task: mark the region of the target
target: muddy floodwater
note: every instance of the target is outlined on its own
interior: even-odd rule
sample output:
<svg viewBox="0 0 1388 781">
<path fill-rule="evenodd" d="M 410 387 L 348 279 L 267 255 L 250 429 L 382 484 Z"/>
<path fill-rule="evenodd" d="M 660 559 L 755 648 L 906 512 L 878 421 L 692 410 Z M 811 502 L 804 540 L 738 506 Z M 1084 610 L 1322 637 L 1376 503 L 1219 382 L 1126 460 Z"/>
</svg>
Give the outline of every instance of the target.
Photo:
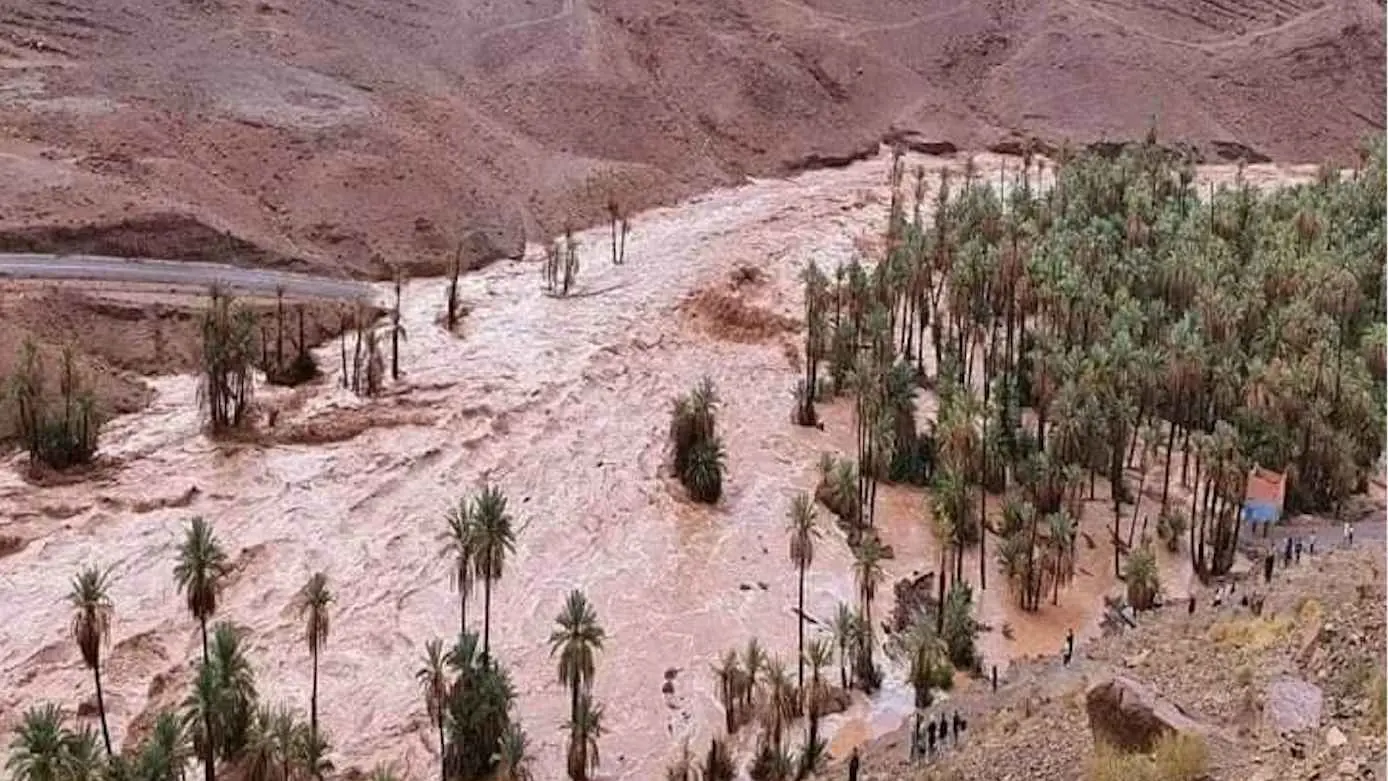
<svg viewBox="0 0 1388 781">
<path fill-rule="evenodd" d="M 609 636 L 596 666 L 595 697 L 607 707 L 600 778 L 642 781 L 659 777 L 685 737 L 700 751 L 723 723 L 709 667 L 721 651 L 755 637 L 789 664 L 795 656 L 795 574 L 787 555 L 785 511 L 794 492 L 813 489 L 819 455 L 852 447 L 851 411 L 845 403 L 829 406 L 825 432 L 790 425 L 790 407 L 801 348 L 799 270 L 811 258 L 830 269 L 886 223 L 886 157 L 849 168 L 745 185 L 635 217 L 624 266 L 611 265 L 605 227 L 583 233 L 577 295 L 563 300 L 542 293 L 539 251 L 465 276 L 461 293 L 470 311 L 455 337 L 439 327 L 444 281 L 414 280 L 404 288 L 402 378 L 377 399 L 363 402 L 337 387 L 338 346 L 318 352 L 330 376 L 307 389 L 265 391 L 259 399 L 279 411 L 271 444 L 216 445 L 200 434 L 193 377 L 157 378 L 152 407 L 109 423 L 101 444 L 116 466 L 84 484 L 39 489 L 19 480 L 12 465 L 0 471 L 0 531 L 23 545 L 0 562 L 0 759 L 22 708 L 50 699 L 72 710 L 92 694 L 91 679 L 68 635 L 68 578 L 85 564 L 110 568 L 115 617 L 103 675 L 113 740 L 119 745 L 158 710 L 183 700 L 200 640 L 171 575 L 182 526 L 195 514 L 209 519 L 236 565 L 216 617 L 243 625 L 263 698 L 308 709 L 310 662 L 290 600 L 313 571 L 326 571 L 335 594 L 331 635 L 321 657 L 320 719 L 332 738 L 338 769 L 389 762 L 408 780 L 433 778 L 437 757 L 415 676 L 426 640 L 457 634 L 458 608 L 442 550 L 445 508 L 488 481 L 504 489 L 521 533 L 491 600 L 493 653 L 510 668 L 542 780 L 562 778 L 567 696 L 557 681 L 547 639 L 568 590 L 585 590 Z M 1081 526 L 1098 545 L 1080 548 L 1077 582 L 1037 615 L 1018 615 L 994 572 L 981 602 L 983 654 L 994 661 L 1059 650 L 1066 628 L 1094 632 L 1102 595 L 1115 585 L 1100 500 Z M 716 508 L 693 506 L 663 473 L 671 398 L 710 375 L 723 401 L 717 421 L 729 455 L 725 497 Z M 875 614 L 888 616 L 894 580 L 934 569 L 938 559 L 919 491 L 888 487 L 880 493 L 879 524 L 895 551 Z M 822 620 L 855 592 L 844 537 L 827 522 L 807 579 L 807 614 Z M 894 670 L 882 695 L 830 720 L 836 752 L 896 727 L 910 709 L 910 692 Z M 1183 595 L 1187 581 L 1177 562 L 1166 562 L 1168 593 Z M 1288 172 L 1250 168 L 1254 181 L 1273 182 Z M 999 158 L 979 157 L 980 170 L 996 177 Z M 931 171 L 963 162 L 920 158 Z M 661 694 L 667 670 L 674 673 L 674 695 Z M 480 598 L 468 614 L 480 630 Z"/>
</svg>

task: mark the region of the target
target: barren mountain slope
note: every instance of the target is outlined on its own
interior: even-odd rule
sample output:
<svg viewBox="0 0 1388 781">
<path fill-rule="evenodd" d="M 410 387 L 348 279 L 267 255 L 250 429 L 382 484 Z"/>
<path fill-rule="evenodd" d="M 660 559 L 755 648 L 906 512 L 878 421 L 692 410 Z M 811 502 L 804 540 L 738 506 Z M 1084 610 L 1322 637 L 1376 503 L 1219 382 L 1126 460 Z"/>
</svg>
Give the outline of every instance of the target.
<svg viewBox="0 0 1388 781">
<path fill-rule="evenodd" d="M 438 267 L 465 237 L 469 258 L 518 253 L 525 230 L 534 238 L 599 217 L 610 180 L 631 207 L 845 153 L 868 153 L 889 128 L 906 129 L 968 149 L 1034 135 L 1053 142 L 1139 137 L 1156 115 L 1162 135 L 1217 152 L 1236 141 L 1277 159 L 1349 159 L 1360 136 L 1384 127 L 1383 7 L 1370 0 L 518 0 L 0 0 L 0 249 L 82 249 L 342 268 L 357 274 L 383 274 L 387 263 Z"/>
</svg>

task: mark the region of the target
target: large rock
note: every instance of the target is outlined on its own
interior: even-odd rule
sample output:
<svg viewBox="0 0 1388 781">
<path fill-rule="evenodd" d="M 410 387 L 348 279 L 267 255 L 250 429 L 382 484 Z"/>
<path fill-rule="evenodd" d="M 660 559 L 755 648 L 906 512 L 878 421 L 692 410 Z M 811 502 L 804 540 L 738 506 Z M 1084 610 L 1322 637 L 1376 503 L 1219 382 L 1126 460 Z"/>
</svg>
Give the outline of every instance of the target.
<svg viewBox="0 0 1388 781">
<path fill-rule="evenodd" d="M 1268 684 L 1265 700 L 1265 716 L 1272 727 L 1279 732 L 1296 732 L 1319 728 L 1321 721 L 1324 697 L 1320 687 L 1300 679 L 1283 677 L 1273 680 Z"/>
<path fill-rule="evenodd" d="M 1086 708 L 1092 733 L 1096 741 L 1102 741 L 1124 750 L 1147 752 L 1152 750 L 1158 740 L 1165 735 L 1173 733 L 1195 734 L 1203 737 L 1210 734 L 1210 729 L 1198 722 L 1178 706 L 1161 698 L 1151 688 L 1132 679 L 1120 676 L 1100 680 L 1089 687 L 1086 693 Z"/>
</svg>

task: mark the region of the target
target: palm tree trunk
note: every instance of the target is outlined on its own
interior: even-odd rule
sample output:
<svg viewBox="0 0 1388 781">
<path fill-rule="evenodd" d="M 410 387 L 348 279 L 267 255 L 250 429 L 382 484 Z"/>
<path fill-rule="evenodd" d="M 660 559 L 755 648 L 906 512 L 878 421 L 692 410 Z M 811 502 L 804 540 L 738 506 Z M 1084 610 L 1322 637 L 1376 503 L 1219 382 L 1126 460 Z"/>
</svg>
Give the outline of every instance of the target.
<svg viewBox="0 0 1388 781">
<path fill-rule="evenodd" d="M 202 643 L 202 661 L 204 665 L 207 663 L 208 657 L 208 651 L 209 647 L 207 631 L 206 617 L 199 618 Z"/>
<path fill-rule="evenodd" d="M 443 725 L 442 719 L 440 719 L 437 727 L 440 763 L 440 781 L 447 781 L 445 758 L 445 745 Z"/>
<path fill-rule="evenodd" d="M 1139 482 L 1136 494 L 1134 497 L 1134 507 L 1127 543 L 1130 550 L 1132 549 L 1134 537 L 1145 480 L 1147 469 L 1143 468 L 1140 472 Z"/>
<path fill-rule="evenodd" d="M 580 693 L 579 680 L 576 676 L 571 685 L 571 723 L 577 723 L 577 718 L 579 707 Z"/>
<path fill-rule="evenodd" d="M 802 698 L 804 693 L 804 633 L 805 622 L 804 607 L 805 577 L 805 567 L 802 560 L 799 570 L 798 599 L 798 685 Z"/>
<path fill-rule="evenodd" d="M 484 660 L 489 660 L 489 642 L 490 612 L 491 578 L 484 578 L 484 645 L 483 656 Z"/>
<path fill-rule="evenodd" d="M 947 557 L 948 546 L 941 541 L 941 549 L 940 554 L 941 558 L 938 576 L 937 619 L 937 634 L 943 632 L 944 601 L 945 599 L 945 583 L 947 576 L 947 570 L 948 566 Z"/>
<path fill-rule="evenodd" d="M 112 750 L 110 737 L 107 722 L 107 718 L 104 703 L 104 694 L 101 680 L 100 663 L 99 658 L 93 668 L 95 683 L 98 709 L 100 717 L 104 743 L 108 759 L 112 756 Z"/>
<path fill-rule="evenodd" d="M 315 648 L 312 653 L 312 677 L 311 700 L 311 717 L 310 732 L 312 737 L 316 742 L 318 735 L 318 721 L 317 717 L 318 695 L 318 653 Z"/>
<path fill-rule="evenodd" d="M 467 613 L 467 596 L 465 590 L 466 586 L 460 582 L 460 633 L 465 633 L 467 625 L 466 619 Z"/>
</svg>

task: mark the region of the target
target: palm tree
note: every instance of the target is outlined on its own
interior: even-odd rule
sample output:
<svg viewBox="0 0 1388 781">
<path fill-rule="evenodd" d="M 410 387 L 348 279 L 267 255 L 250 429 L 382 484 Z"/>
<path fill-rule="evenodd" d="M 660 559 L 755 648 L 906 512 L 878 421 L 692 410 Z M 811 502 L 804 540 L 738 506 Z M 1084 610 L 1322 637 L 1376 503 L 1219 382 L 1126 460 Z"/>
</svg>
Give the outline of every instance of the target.
<svg viewBox="0 0 1388 781">
<path fill-rule="evenodd" d="M 240 759 L 253 726 L 258 695 L 256 690 L 253 672 L 245 656 L 241 631 L 228 622 L 220 622 L 214 628 L 211 640 L 209 661 L 203 666 L 211 675 L 211 710 L 203 712 L 204 719 L 211 722 L 211 742 L 221 758 L 229 762 Z M 202 699 L 204 682 L 199 681 L 195 686 L 194 696 Z"/>
<path fill-rule="evenodd" d="M 186 603 L 189 610 L 199 622 L 201 631 L 204 664 L 208 657 L 208 645 L 207 622 L 215 614 L 224 579 L 230 570 L 229 561 L 208 524 L 200 517 L 194 517 L 191 521 L 179 551 L 179 560 L 174 572 L 179 591 L 186 594 Z"/>
<path fill-rule="evenodd" d="M 1074 521 L 1065 510 L 1050 514 L 1048 521 L 1048 536 L 1047 543 L 1053 587 L 1053 605 L 1058 605 L 1058 595 L 1061 585 L 1068 585 L 1073 578 L 1075 562 L 1072 555 L 1074 532 Z"/>
<path fill-rule="evenodd" d="M 743 672 L 741 668 L 739 659 L 735 650 L 729 649 L 724 652 L 718 664 L 714 665 L 713 671 L 718 681 L 718 697 L 725 710 L 725 728 L 730 735 L 736 730 L 737 694 Z"/>
<path fill-rule="evenodd" d="M 1149 546 L 1141 546 L 1130 555 L 1124 565 L 1124 574 L 1128 602 L 1136 611 L 1152 607 L 1160 590 L 1160 580 L 1155 555 Z"/>
<path fill-rule="evenodd" d="M 446 781 L 444 729 L 445 702 L 448 696 L 448 680 L 444 669 L 445 657 L 441 640 L 433 639 L 426 644 L 426 652 L 422 666 L 414 673 L 423 690 L 428 715 L 437 730 L 440 762 L 440 781 Z"/>
<path fill-rule="evenodd" d="M 474 566 L 477 574 L 484 582 L 484 614 L 483 657 L 489 659 L 490 611 L 492 583 L 502 578 L 506 557 L 514 552 L 515 538 L 512 519 L 507 510 L 507 500 L 500 490 L 492 486 L 485 486 L 474 501 L 472 516 L 475 531 Z"/>
<path fill-rule="evenodd" d="M 550 635 L 551 657 L 559 653 L 558 675 L 559 681 L 570 688 L 571 698 L 571 720 L 577 720 L 580 693 L 590 691 L 594 672 L 594 652 L 602 649 L 605 634 L 599 623 L 595 612 L 582 591 L 575 589 L 569 594 L 564 607 L 555 620 L 559 628 Z"/>
<path fill-rule="evenodd" d="M 885 551 L 876 535 L 870 534 L 865 536 L 854 549 L 854 561 L 853 568 L 863 606 L 863 617 L 859 639 L 860 649 L 865 665 L 859 671 L 860 677 L 865 675 L 864 681 L 870 681 L 874 675 L 872 660 L 873 645 L 872 606 L 878 584 L 884 576 L 881 563 L 885 556 Z"/>
<path fill-rule="evenodd" d="M 531 759 L 529 738 L 519 724 L 512 722 L 507 727 L 506 731 L 502 734 L 494 760 L 497 762 L 496 781 L 533 781 L 534 777 L 530 767 Z"/>
<path fill-rule="evenodd" d="M 838 654 L 841 688 L 846 690 L 848 686 L 849 651 L 855 646 L 858 628 L 858 620 L 851 607 L 846 602 L 840 602 L 837 607 L 832 621 L 830 625 L 830 629 Z"/>
<path fill-rule="evenodd" d="M 318 734 L 318 661 L 321 648 L 326 643 L 330 629 L 328 606 L 333 600 L 333 596 L 328 587 L 327 578 L 324 573 L 318 572 L 313 574 L 300 591 L 295 602 L 296 611 L 301 620 L 305 620 L 305 640 L 310 651 L 312 663 L 312 682 L 310 706 L 310 731 L 315 738 Z"/>
<path fill-rule="evenodd" d="M 84 662 L 94 673 L 98 712 L 101 720 L 102 734 L 107 758 L 113 755 L 104 705 L 104 695 L 101 681 L 100 660 L 101 647 L 108 641 L 113 608 L 108 593 L 107 573 L 95 567 L 89 567 L 82 570 L 73 581 L 69 599 L 74 610 L 71 623 L 71 633 L 79 648 Z"/>
<path fill-rule="evenodd" d="M 100 748 L 94 731 L 88 726 L 83 726 L 79 731 L 66 733 L 65 748 L 67 756 L 67 781 L 99 781 L 103 775 L 104 765 Z"/>
<path fill-rule="evenodd" d="M 200 754 L 203 762 L 205 781 L 215 781 L 215 752 L 218 740 L 218 732 L 214 727 L 219 721 L 222 698 L 218 685 L 217 674 L 211 663 L 204 660 L 193 683 L 192 689 L 183 706 L 187 709 L 189 722 L 195 725 L 192 737 L 195 750 Z"/>
<path fill-rule="evenodd" d="M 767 657 L 756 637 L 751 637 L 745 647 L 742 666 L 744 674 L 741 687 L 745 707 L 751 708 L 756 688 L 766 665 Z"/>
<path fill-rule="evenodd" d="M 567 758 L 568 775 L 572 781 L 586 781 L 590 772 L 594 771 L 599 767 L 600 761 L 598 742 L 604 731 L 602 724 L 603 708 L 593 702 L 590 694 L 584 693 L 579 699 L 579 707 L 567 726 L 570 736 Z"/>
<path fill-rule="evenodd" d="M 460 632 L 467 632 L 467 600 L 471 592 L 476 573 L 474 569 L 474 557 L 475 527 L 472 522 L 469 505 L 466 499 L 460 499 L 456 505 L 447 512 L 446 517 L 448 525 L 448 542 L 445 552 L 453 557 L 454 565 L 450 575 L 451 584 L 458 591 L 460 606 Z"/>
<path fill-rule="evenodd" d="M 181 717 L 171 711 L 162 711 L 158 716 L 150 736 L 141 752 L 139 777 L 153 781 L 179 781 L 183 778 L 186 766 L 193 755 L 184 721 Z"/>
<path fill-rule="evenodd" d="M 806 620 L 804 610 L 805 584 L 805 574 L 814 557 L 814 540 L 820 536 L 813 501 L 808 494 L 801 492 L 793 498 L 789 518 L 789 558 L 798 571 L 798 670 L 797 685 L 803 694 L 804 689 L 805 647 L 804 629 Z"/>
<path fill-rule="evenodd" d="M 935 539 L 940 552 L 940 564 L 937 578 L 938 591 L 937 604 L 944 605 L 945 587 L 949 572 L 948 553 L 951 545 L 956 536 L 956 527 L 954 514 L 961 505 L 962 483 L 952 472 L 944 472 L 937 480 L 929 497 L 929 515 Z M 943 623 L 943 610 L 938 610 L 937 615 L 937 631 L 942 631 Z"/>
<path fill-rule="evenodd" d="M 10 755 L 6 762 L 6 767 L 13 775 L 14 781 L 66 781 L 69 776 L 70 760 L 68 745 L 70 733 L 66 727 L 63 713 L 57 705 L 49 703 L 31 708 L 24 713 L 10 746 Z"/>
</svg>

